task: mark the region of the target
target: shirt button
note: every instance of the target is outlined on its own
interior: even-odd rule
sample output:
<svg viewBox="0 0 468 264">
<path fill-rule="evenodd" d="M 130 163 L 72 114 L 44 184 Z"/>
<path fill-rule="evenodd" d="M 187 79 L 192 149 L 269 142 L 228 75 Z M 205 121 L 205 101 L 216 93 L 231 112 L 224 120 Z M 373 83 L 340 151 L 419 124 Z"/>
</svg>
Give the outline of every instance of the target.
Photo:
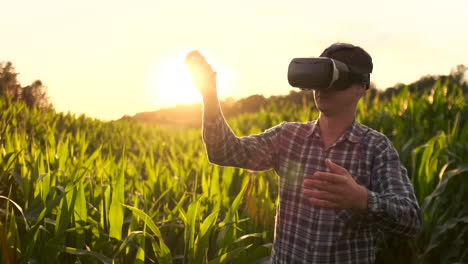
<svg viewBox="0 0 468 264">
<path fill-rule="evenodd" d="M 309 250 L 313 250 L 314 249 L 314 245 L 312 244 L 311 243 L 308 247 Z"/>
</svg>

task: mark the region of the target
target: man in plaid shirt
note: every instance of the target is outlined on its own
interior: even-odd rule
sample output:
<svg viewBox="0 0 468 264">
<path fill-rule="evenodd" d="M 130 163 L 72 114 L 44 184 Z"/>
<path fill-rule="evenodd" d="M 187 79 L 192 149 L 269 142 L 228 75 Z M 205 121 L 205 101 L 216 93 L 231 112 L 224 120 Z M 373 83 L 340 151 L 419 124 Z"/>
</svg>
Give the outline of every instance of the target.
<svg viewBox="0 0 468 264">
<path fill-rule="evenodd" d="M 216 74 L 200 53 L 194 51 L 187 55 L 186 61 L 192 73 L 196 85 L 204 98 L 203 136 L 210 161 L 221 166 L 232 166 L 254 170 L 265 170 L 274 169 L 279 176 L 279 204 L 277 209 L 275 233 L 271 263 L 374 263 L 376 242 L 385 232 L 412 238 L 419 232 L 422 222 L 422 215 L 406 170 L 401 163 L 397 152 L 388 137 L 355 121 L 356 108 L 359 100 L 365 94 L 368 84 L 352 83 L 345 90 L 314 90 L 315 103 L 320 113 L 318 120 L 305 123 L 282 123 L 260 134 L 244 137 L 236 137 L 226 122 L 219 106 L 216 89 Z M 330 47 L 333 51 L 326 56 L 345 63 L 353 72 L 368 73 L 372 72 L 372 59 L 362 48 L 348 44 L 337 49 L 338 42 Z"/>
</svg>

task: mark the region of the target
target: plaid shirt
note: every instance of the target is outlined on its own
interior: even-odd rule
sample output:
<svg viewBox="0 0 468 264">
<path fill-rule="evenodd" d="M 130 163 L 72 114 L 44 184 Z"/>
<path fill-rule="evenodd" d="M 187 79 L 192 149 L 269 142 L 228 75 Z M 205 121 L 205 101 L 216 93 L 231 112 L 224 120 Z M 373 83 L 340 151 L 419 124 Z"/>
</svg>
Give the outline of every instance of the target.
<svg viewBox="0 0 468 264">
<path fill-rule="evenodd" d="M 209 159 L 213 163 L 224 166 L 233 166 L 257 171 L 274 169 L 279 176 L 279 204 L 277 209 L 275 233 L 271 260 L 272 264 L 285 263 L 374 263 L 376 242 L 385 232 L 408 237 L 415 236 L 419 231 L 422 221 L 422 215 L 406 170 L 401 163 L 397 152 L 388 137 L 355 121 L 329 149 L 324 149 L 320 135 L 317 121 L 305 123 L 282 123 L 259 134 L 246 137 L 236 137 L 220 112 L 211 118 L 204 116 L 203 127 L 203 135 Z M 326 158 L 347 169 L 356 181 L 368 189 L 368 209 L 366 213 L 360 213 L 350 210 L 336 210 L 317 207 L 310 203 L 303 194 L 303 179 L 310 176 L 317 171 L 328 171 L 325 162 Z"/>
</svg>

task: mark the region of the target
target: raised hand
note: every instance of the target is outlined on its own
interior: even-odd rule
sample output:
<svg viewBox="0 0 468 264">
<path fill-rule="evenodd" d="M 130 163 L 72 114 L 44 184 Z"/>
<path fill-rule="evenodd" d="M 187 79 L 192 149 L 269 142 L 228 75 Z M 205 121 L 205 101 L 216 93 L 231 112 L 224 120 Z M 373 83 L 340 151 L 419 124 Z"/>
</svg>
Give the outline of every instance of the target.
<svg viewBox="0 0 468 264">
<path fill-rule="evenodd" d="M 186 64 L 187 64 L 192 75 L 194 84 L 199 91 L 202 95 L 204 99 L 217 96 L 216 81 L 216 72 L 214 72 L 211 66 L 205 59 L 203 55 L 195 50 L 188 53 L 185 60 Z"/>
<path fill-rule="evenodd" d="M 331 160 L 327 159 L 326 164 L 331 172 L 314 172 L 312 179 L 304 179 L 303 186 L 304 186 L 303 191 L 308 200 L 313 204 L 320 207 L 335 209 L 353 209 L 359 211 L 363 211 L 367 210 L 367 197 L 368 193 L 366 188 L 358 184 L 346 169 L 332 162 Z"/>
</svg>

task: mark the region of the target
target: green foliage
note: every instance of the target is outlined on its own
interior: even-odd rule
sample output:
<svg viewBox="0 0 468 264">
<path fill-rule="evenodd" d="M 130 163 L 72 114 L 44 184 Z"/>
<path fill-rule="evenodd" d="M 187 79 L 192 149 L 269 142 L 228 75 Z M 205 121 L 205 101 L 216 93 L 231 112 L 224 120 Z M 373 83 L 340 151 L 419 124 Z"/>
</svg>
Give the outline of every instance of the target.
<svg viewBox="0 0 468 264">
<path fill-rule="evenodd" d="M 0 100 L 0 263 L 213 263 L 255 263 L 269 257 L 272 242 L 275 210 L 278 200 L 277 177 L 273 172 L 257 173 L 240 169 L 214 166 L 208 163 L 199 129 L 173 129 L 150 126 L 126 120 L 103 122 L 82 116 L 58 113 L 50 109 L 27 108 L 23 102 L 11 103 Z M 415 239 L 411 240 L 389 237 L 378 245 L 378 263 L 421 263 L 468 262 L 468 224 L 468 131 L 466 95 L 460 82 L 449 78 L 441 78 L 428 91 L 415 91 L 409 87 L 398 90 L 393 97 L 374 96 L 366 98 L 359 105 L 357 120 L 389 136 L 398 150 L 412 180 L 418 200 L 424 211 L 424 231 Z M 305 95 L 299 104 L 279 100 L 255 113 L 244 113 L 228 121 L 239 136 L 260 132 L 283 121 L 309 121 L 318 117 L 313 104 Z"/>
<path fill-rule="evenodd" d="M 46 92 L 46 88 L 40 80 L 36 80 L 30 85 L 23 87 L 21 85 L 17 79 L 18 73 L 16 73 L 14 68 L 11 62 L 4 63 L 0 62 L 0 98 L 7 102 L 14 102 L 21 101 L 25 103 L 29 108 L 35 107 L 42 108 L 52 108 L 52 106 L 49 102 Z"/>
</svg>

